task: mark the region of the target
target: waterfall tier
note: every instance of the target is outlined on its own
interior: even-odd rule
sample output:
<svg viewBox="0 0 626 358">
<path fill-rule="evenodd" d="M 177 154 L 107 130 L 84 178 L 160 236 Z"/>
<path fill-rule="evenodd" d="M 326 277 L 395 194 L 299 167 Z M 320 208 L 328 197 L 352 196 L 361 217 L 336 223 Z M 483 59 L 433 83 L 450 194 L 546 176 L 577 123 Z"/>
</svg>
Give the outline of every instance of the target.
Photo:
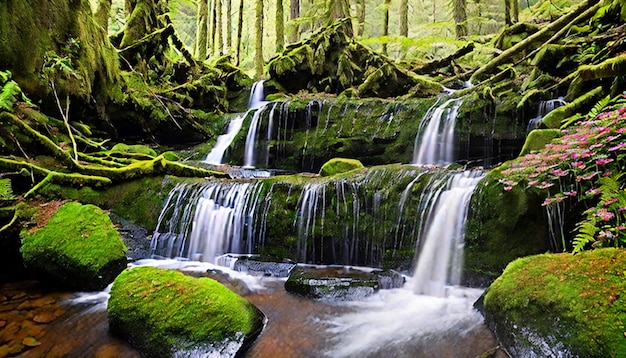
<svg viewBox="0 0 626 358">
<path fill-rule="evenodd" d="M 412 163 L 418 165 L 446 165 L 452 163 L 455 159 L 456 149 L 455 126 L 456 118 L 463 100 L 454 98 L 445 100 L 441 105 L 439 101 L 428 110 L 421 123 L 419 132 L 415 139 L 414 154 Z"/>
</svg>

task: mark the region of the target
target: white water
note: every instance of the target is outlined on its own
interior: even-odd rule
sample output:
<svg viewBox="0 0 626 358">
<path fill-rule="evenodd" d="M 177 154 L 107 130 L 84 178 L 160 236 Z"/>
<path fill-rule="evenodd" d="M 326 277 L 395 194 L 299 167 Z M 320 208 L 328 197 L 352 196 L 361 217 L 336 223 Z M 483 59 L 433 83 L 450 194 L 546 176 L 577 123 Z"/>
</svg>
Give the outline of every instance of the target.
<svg viewBox="0 0 626 358">
<path fill-rule="evenodd" d="M 238 114 L 230 121 L 226 132 L 218 137 L 215 145 L 207 155 L 204 161 L 209 164 L 216 165 L 222 164 L 223 157 L 225 152 L 231 144 L 241 129 L 244 120 L 250 111 L 261 107 L 267 103 L 265 101 L 263 81 L 258 81 L 253 84 L 248 103 L 248 112 Z"/>
<path fill-rule="evenodd" d="M 454 133 L 456 118 L 458 114 L 458 110 L 462 103 L 462 98 L 447 99 L 443 104 L 436 103 L 431 107 L 422 120 L 418 134 L 415 141 L 414 152 L 412 164 L 419 165 L 446 165 L 452 163 L 455 159 L 455 138 Z"/>
<path fill-rule="evenodd" d="M 182 257 L 193 260 L 215 263 L 217 258 L 226 253 L 252 253 L 256 226 L 255 216 L 262 187 L 259 183 L 235 183 L 207 182 L 199 189 L 186 187 L 181 185 L 172 190 L 161 216 L 151 243 L 153 255 L 165 257 Z M 169 218 L 163 214 L 168 211 L 174 211 Z"/>
<path fill-rule="evenodd" d="M 234 139 L 241 129 L 244 119 L 247 115 L 248 111 L 244 114 L 239 114 L 229 122 L 229 126 L 225 134 L 218 136 L 215 146 L 212 149 L 207 155 L 204 161 L 209 164 L 218 165 L 222 164 L 223 157 L 226 150 L 232 143 Z"/>
<path fill-rule="evenodd" d="M 417 257 L 417 265 L 413 276 L 414 282 L 413 291 L 417 294 L 439 297 L 445 297 L 447 285 L 456 285 L 460 283 L 464 241 L 465 222 L 471 196 L 483 173 L 479 171 L 466 171 L 453 174 L 448 178 L 446 184 L 440 188 L 434 197 L 430 211 L 426 220 L 424 233 L 420 235 L 418 242 L 419 246 L 419 253 Z"/>
<path fill-rule="evenodd" d="M 553 110 L 557 108 L 567 104 L 564 100 L 562 96 L 558 98 L 546 101 L 541 101 L 538 108 L 538 112 L 536 117 L 531 119 L 528 124 L 527 128 L 527 132 L 529 132 L 536 128 L 537 125 L 542 121 L 545 116 Z"/>
</svg>

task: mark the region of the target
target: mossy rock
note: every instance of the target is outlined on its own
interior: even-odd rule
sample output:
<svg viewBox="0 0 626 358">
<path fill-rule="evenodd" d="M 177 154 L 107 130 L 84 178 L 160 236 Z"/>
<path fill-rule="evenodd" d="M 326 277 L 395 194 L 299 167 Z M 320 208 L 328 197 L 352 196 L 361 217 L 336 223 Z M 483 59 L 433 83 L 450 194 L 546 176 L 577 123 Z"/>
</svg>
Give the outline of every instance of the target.
<svg viewBox="0 0 626 358">
<path fill-rule="evenodd" d="M 126 253 L 127 249 L 106 212 L 93 205 L 85 205 L 75 202 L 69 202 L 59 207 L 43 227 L 26 229 L 21 232 L 22 244 L 21 251 L 26 267 L 35 272 L 44 280 L 52 282 L 56 285 L 75 290 L 100 290 L 107 286 L 127 265 Z M 40 225 L 45 212 L 49 208 L 41 207 L 39 215 Z"/>
<path fill-rule="evenodd" d="M 262 329 L 264 317 L 262 313 L 248 301 L 211 278 L 192 278 L 177 271 L 148 267 L 136 267 L 124 271 L 114 280 L 111 290 L 107 309 L 111 331 L 127 339 L 147 357 L 202 356 L 235 356 L 241 353 Z"/>
<path fill-rule="evenodd" d="M 291 273 L 288 279 L 285 283 L 285 289 L 289 292 L 309 298 L 337 301 L 343 301 L 363 298 L 376 292 L 380 289 L 389 289 L 402 287 L 405 281 L 404 277 L 396 271 L 390 270 L 375 270 L 369 272 L 343 266 L 332 266 L 321 268 L 302 266 L 297 266 Z"/>
<path fill-rule="evenodd" d="M 531 131 L 528 136 L 521 151 L 520 155 L 524 155 L 529 153 L 532 151 L 537 151 L 542 149 L 549 143 L 554 139 L 561 136 L 561 131 L 558 129 L 537 129 Z"/>
<path fill-rule="evenodd" d="M 575 255 L 567 253 L 537 255 L 516 260 L 509 265 L 501 276 L 490 287 L 483 298 L 486 321 L 496 334 L 502 345 L 513 357 L 548 356 L 581 357 L 622 357 L 626 355 L 626 295 L 626 250 L 610 248 L 594 250 Z"/>
<path fill-rule="evenodd" d="M 356 169 L 360 169 L 364 168 L 363 164 L 358 160 L 354 159 L 340 158 L 333 158 L 324 164 L 321 168 L 319 174 L 323 177 L 331 176 L 337 174 L 345 173 Z"/>
</svg>

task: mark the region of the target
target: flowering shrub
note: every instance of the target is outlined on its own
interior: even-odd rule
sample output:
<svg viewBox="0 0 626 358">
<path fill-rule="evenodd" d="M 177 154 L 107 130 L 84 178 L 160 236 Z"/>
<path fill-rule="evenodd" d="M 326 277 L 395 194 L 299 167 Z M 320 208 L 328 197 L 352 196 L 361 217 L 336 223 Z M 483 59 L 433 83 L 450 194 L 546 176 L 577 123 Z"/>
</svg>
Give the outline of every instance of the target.
<svg viewBox="0 0 626 358">
<path fill-rule="evenodd" d="M 562 231 L 565 208 L 576 207 L 580 216 L 571 245 L 575 253 L 589 247 L 604 246 L 626 246 L 626 199 L 624 169 L 626 162 L 626 95 L 622 95 L 608 106 L 601 108 L 594 108 L 586 118 L 578 122 L 575 126 L 562 130 L 562 136 L 554 140 L 543 149 L 520 157 L 502 166 L 503 177 L 500 181 L 505 191 L 510 191 L 515 185 L 524 185 L 527 190 L 537 190 L 547 192 L 547 197 L 542 205 L 546 208 L 551 223 L 556 221 L 560 227 L 550 231 L 561 236 L 560 246 L 564 250 L 569 246 Z"/>
</svg>

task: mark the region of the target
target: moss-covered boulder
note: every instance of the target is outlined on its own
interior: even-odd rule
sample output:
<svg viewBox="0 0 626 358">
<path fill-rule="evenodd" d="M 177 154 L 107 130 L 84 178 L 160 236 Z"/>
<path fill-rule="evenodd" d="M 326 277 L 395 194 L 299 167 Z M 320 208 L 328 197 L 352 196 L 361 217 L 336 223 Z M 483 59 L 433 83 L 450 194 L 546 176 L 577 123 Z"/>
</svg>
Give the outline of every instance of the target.
<svg viewBox="0 0 626 358">
<path fill-rule="evenodd" d="M 35 218 L 38 222 L 36 228 L 26 229 L 21 232 L 22 244 L 21 251 L 26 267 L 34 272 L 43 280 L 52 282 L 56 285 L 75 290 L 100 290 L 110 283 L 121 272 L 126 268 L 127 262 L 125 244 L 120 240 L 120 235 L 105 212 L 94 205 L 85 205 L 75 202 L 69 202 L 61 206 L 55 211 L 50 204 L 42 206 Z"/>
<path fill-rule="evenodd" d="M 578 357 L 622 357 L 626 355 L 626 295 L 626 251 L 622 249 L 599 249 L 576 255 L 568 254 L 546 254 L 519 259 L 511 263 L 500 277 L 490 286 L 484 298 L 484 307 L 487 324 L 493 329 L 504 348 L 514 357 L 549 356 Z"/>
<path fill-rule="evenodd" d="M 323 165 L 319 172 L 320 176 L 325 177 L 348 172 L 352 170 L 364 168 L 363 164 L 359 160 L 355 159 L 341 158 L 333 158 L 327 162 Z"/>
<path fill-rule="evenodd" d="M 558 129 L 535 129 L 529 133 L 527 138 L 521 151 L 520 155 L 524 155 L 529 153 L 532 151 L 536 151 L 540 150 L 544 148 L 546 144 L 550 143 L 552 140 L 561 136 L 561 131 Z"/>
<path fill-rule="evenodd" d="M 262 329 L 264 317 L 258 309 L 246 300 L 213 279 L 188 277 L 177 271 L 148 267 L 136 267 L 125 271 L 116 278 L 111 289 L 107 310 L 111 330 L 127 339 L 147 357 L 200 356 L 234 356 L 241 353 Z"/>
<path fill-rule="evenodd" d="M 370 295 L 376 292 L 380 289 L 389 289 L 402 287 L 405 281 L 404 277 L 396 271 L 390 270 L 381 270 L 365 271 L 345 266 L 331 266 L 322 268 L 307 266 L 297 266 L 291 273 L 288 279 L 285 283 L 285 288 L 288 292 L 300 295 L 308 298 L 338 301 L 352 300 L 362 298 Z"/>
</svg>

